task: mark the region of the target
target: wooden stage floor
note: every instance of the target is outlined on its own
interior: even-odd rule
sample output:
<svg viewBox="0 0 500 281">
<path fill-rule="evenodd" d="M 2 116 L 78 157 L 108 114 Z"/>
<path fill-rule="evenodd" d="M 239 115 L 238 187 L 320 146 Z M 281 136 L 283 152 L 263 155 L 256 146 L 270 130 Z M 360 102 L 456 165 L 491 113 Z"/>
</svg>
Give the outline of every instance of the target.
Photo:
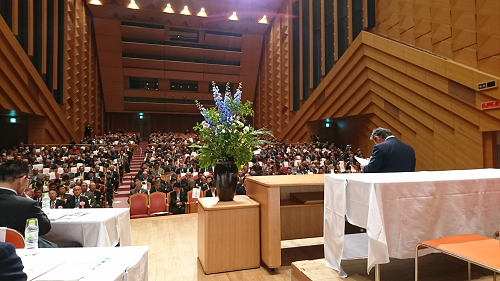
<svg viewBox="0 0 500 281">
<path fill-rule="evenodd" d="M 216 281 L 275 280 L 291 280 L 291 262 L 299 260 L 319 259 L 324 257 L 323 250 L 322 238 L 295 240 L 282 242 L 282 267 L 272 272 L 265 267 L 247 270 L 209 275 L 205 275 L 197 257 L 197 214 L 185 214 L 187 215 L 168 216 L 131 220 L 132 245 L 142 245 L 149 246 L 149 281 L 178 280 L 212 280 Z M 467 281 L 467 263 L 441 254 L 426 255 L 420 258 L 420 281 Z M 406 260 L 395 260 L 388 264 L 381 266 L 381 281 L 414 281 L 414 259 Z M 359 281 L 374 280 L 374 269 L 369 276 L 366 272 L 366 260 L 354 260 L 343 263 L 344 269 L 350 274 L 346 279 L 339 278 L 335 280 L 350 281 Z M 491 271 L 473 266 L 472 274 L 473 280 L 489 281 L 493 280 Z M 212 242 L 217 243 L 216 237 Z"/>
</svg>

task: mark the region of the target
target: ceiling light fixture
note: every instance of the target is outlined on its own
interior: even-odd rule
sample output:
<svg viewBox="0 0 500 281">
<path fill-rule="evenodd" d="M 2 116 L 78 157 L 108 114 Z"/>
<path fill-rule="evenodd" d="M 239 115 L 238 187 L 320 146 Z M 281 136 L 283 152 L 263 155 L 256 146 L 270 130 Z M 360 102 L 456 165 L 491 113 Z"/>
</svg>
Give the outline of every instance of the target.
<svg viewBox="0 0 500 281">
<path fill-rule="evenodd" d="M 171 6 L 172 5 L 168 4 L 167 5 L 163 12 L 168 13 L 174 13 L 174 11 Z"/>
<path fill-rule="evenodd" d="M 128 8 L 133 9 L 139 9 L 138 5 L 135 3 L 135 0 L 131 0 L 128 6 Z"/>
<path fill-rule="evenodd" d="M 234 13 L 229 17 L 229 21 L 230 20 L 238 21 L 239 20 L 237 16 L 236 12 L 232 12 Z"/>
<path fill-rule="evenodd" d="M 101 5 L 103 4 L 99 1 L 101 0 L 90 0 L 89 4 L 96 5 Z"/>
<path fill-rule="evenodd" d="M 197 14 L 197 16 L 202 17 L 207 17 L 207 15 L 204 8 L 201 8 L 200 12 Z"/>
<path fill-rule="evenodd" d="M 190 10 L 189 12 L 188 6 L 184 6 L 184 8 L 181 12 L 182 15 L 191 15 Z"/>
<path fill-rule="evenodd" d="M 266 15 L 264 15 L 259 21 L 260 24 L 268 24 L 268 21 Z"/>
</svg>

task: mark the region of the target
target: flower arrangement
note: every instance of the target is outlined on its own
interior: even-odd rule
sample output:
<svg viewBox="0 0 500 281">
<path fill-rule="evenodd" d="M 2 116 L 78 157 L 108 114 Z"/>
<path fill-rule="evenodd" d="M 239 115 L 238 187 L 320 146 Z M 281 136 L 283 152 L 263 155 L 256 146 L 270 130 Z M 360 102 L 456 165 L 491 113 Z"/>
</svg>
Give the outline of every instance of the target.
<svg viewBox="0 0 500 281">
<path fill-rule="evenodd" d="M 260 129 L 255 129 L 246 123 L 246 117 L 254 114 L 251 101 L 241 102 L 241 82 L 233 97 L 231 94 L 228 82 L 226 85 L 226 90 L 224 96 L 219 92 L 219 88 L 212 81 L 215 106 L 207 109 L 197 101 L 195 101 L 201 113 L 205 120 L 194 127 L 194 130 L 199 132 L 199 137 L 202 143 L 191 145 L 199 149 L 199 162 L 201 167 L 215 166 L 216 162 L 230 161 L 234 160 L 239 169 L 250 161 L 253 155 L 253 148 L 267 141 L 259 137 L 266 135 L 273 137 L 272 133 L 264 128 Z"/>
</svg>

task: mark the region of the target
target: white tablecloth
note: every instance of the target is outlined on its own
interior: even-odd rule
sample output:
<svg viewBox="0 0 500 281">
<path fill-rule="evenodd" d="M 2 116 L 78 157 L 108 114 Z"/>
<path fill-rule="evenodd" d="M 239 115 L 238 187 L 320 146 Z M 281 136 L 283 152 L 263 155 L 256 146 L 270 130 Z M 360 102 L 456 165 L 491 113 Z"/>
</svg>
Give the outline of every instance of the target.
<svg viewBox="0 0 500 281">
<path fill-rule="evenodd" d="M 72 277 L 74 273 L 84 277 L 79 280 L 111 280 L 130 281 L 135 280 L 139 281 L 148 280 L 148 252 L 149 248 L 146 246 L 136 246 L 132 247 L 89 248 L 50 248 L 38 249 L 38 253 L 33 256 L 25 256 L 25 249 L 18 249 L 17 254 L 21 257 L 24 266 L 24 270 L 28 275 L 28 280 L 63 280 Z"/>
<path fill-rule="evenodd" d="M 346 216 L 350 223 L 367 229 L 368 238 L 368 272 L 376 264 L 389 263 L 389 257 L 402 259 L 414 257 L 415 247 L 418 242 L 453 235 L 469 233 L 491 236 L 500 226 L 500 169 L 482 169 L 480 170 L 463 170 L 405 173 L 353 174 L 325 175 L 325 197 L 324 236 L 325 258 L 328 265 L 345 275 L 340 265 L 344 244 L 344 221 Z"/>
<path fill-rule="evenodd" d="M 59 213 L 66 215 L 55 220 L 51 220 L 51 228 L 50 232 L 43 236 L 47 240 L 55 242 L 67 242 L 69 241 L 82 243 L 83 247 L 112 247 L 120 243 L 120 246 L 131 246 L 130 212 L 128 208 L 104 208 L 102 209 L 52 209 L 47 211 L 49 217 L 57 217 Z M 76 217 L 72 216 L 75 212 L 80 213 L 84 212 L 82 216 Z"/>
</svg>

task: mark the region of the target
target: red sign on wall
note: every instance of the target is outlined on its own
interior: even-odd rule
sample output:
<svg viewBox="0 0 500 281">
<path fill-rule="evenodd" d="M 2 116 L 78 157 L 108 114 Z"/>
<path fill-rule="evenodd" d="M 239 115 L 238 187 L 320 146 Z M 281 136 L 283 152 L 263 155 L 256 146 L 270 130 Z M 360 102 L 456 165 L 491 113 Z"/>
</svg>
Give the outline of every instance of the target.
<svg viewBox="0 0 500 281">
<path fill-rule="evenodd" d="M 496 108 L 500 107 L 500 101 L 496 100 L 498 101 L 483 102 L 481 105 L 481 109 L 489 109 Z"/>
</svg>

